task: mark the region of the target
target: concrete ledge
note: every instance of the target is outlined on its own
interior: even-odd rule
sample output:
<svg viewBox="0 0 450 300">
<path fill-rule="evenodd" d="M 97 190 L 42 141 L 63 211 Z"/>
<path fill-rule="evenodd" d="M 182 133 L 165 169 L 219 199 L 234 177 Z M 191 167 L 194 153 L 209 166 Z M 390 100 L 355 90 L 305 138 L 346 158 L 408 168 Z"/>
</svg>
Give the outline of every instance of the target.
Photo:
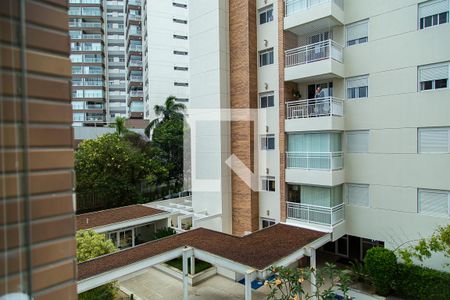
<svg viewBox="0 0 450 300">
<path fill-rule="evenodd" d="M 217 268 L 213 266 L 213 267 L 207 269 L 192 276 L 193 275 L 188 275 L 188 283 L 190 286 L 194 286 L 202 282 L 207 279 L 208 279 L 217 274 Z M 158 264 L 160 265 L 155 265 L 154 268 L 180 281 L 183 281 L 183 276 L 182 271 L 176 268 L 170 266 L 166 264 Z"/>
</svg>

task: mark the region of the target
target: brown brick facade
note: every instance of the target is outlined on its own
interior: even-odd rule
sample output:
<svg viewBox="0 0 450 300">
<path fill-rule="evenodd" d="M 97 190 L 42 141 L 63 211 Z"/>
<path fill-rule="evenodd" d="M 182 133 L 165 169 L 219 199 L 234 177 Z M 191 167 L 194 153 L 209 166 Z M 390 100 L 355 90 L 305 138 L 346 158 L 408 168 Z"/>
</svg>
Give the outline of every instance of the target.
<svg viewBox="0 0 450 300">
<path fill-rule="evenodd" d="M 19 7 L 22 0 L 1 0 L 0 5 L 0 193 L 0 295 L 16 292 L 29 293 L 37 300 L 56 299 L 76 299 L 74 221 L 74 211 L 72 194 L 73 172 L 72 112 L 70 101 L 70 72 L 67 0 L 25 0 L 23 10 Z M 24 12 L 24 25 L 20 21 L 21 11 Z M 23 45 L 21 37 L 22 28 L 25 33 Z"/>
<path fill-rule="evenodd" d="M 230 103 L 231 108 L 257 108 L 257 54 L 256 19 L 256 1 L 252 0 L 229 0 L 229 37 L 230 59 Z M 243 182 L 234 172 L 232 175 L 232 226 L 233 234 L 239 235 L 259 229 L 259 198 L 258 193 L 254 191 Z M 243 122 L 231 122 L 231 152 L 237 156 L 252 172 L 255 170 L 254 153 L 254 123 L 249 121 Z"/>
</svg>

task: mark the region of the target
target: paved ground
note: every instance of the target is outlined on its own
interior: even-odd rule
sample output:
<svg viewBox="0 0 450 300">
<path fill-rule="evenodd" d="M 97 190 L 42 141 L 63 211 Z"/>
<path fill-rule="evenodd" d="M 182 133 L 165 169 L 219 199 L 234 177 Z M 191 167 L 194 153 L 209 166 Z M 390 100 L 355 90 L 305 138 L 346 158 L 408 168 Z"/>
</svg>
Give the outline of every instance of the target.
<svg viewBox="0 0 450 300">
<path fill-rule="evenodd" d="M 120 286 L 125 288 L 143 300 L 177 300 L 182 299 L 182 291 L 183 287 L 182 282 L 171 277 L 157 270 L 151 268 L 141 274 L 126 280 L 119 282 Z M 217 275 L 193 287 L 189 287 L 189 300 L 205 300 L 240 299 L 244 299 L 244 285 L 232 281 L 222 276 Z M 268 290 L 266 287 L 262 287 L 252 293 L 254 300 L 261 300 L 266 299 L 266 294 Z"/>
</svg>

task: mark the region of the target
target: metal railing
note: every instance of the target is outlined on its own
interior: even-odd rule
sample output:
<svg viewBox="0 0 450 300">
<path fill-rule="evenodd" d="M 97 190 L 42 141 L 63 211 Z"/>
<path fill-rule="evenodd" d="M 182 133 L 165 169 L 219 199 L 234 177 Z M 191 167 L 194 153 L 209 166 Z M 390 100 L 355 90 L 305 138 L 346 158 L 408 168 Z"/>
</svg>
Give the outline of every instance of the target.
<svg viewBox="0 0 450 300">
<path fill-rule="evenodd" d="M 69 27 L 74 27 L 91 28 L 101 28 L 102 26 L 103 25 L 99 22 L 69 22 Z"/>
<path fill-rule="evenodd" d="M 130 45 L 129 47 L 129 51 L 135 51 L 142 52 L 142 46 L 140 45 Z"/>
<path fill-rule="evenodd" d="M 129 81 L 133 81 L 142 82 L 143 78 L 143 76 L 135 75 L 131 75 L 129 79 Z"/>
<path fill-rule="evenodd" d="M 73 36 L 70 38 L 74 39 L 102 39 L 102 35 L 100 34 L 81 34 L 83 35 Z"/>
<path fill-rule="evenodd" d="M 131 91 L 129 95 L 131 96 L 129 97 L 143 97 L 144 94 L 143 91 Z"/>
<path fill-rule="evenodd" d="M 285 66 L 290 67 L 319 61 L 328 59 L 332 59 L 342 63 L 343 61 L 343 46 L 342 46 L 330 39 L 323 41 L 291 49 L 285 51 Z"/>
<path fill-rule="evenodd" d="M 328 97 L 308 99 L 292 101 L 288 101 L 286 104 L 286 119 L 309 118 L 315 117 L 332 116 L 338 116 L 342 117 L 344 114 L 344 105 L 343 100 L 335 97 Z"/>
<path fill-rule="evenodd" d="M 129 20 L 132 20 L 141 21 L 142 16 L 141 15 L 137 15 L 129 14 L 128 17 Z"/>
<path fill-rule="evenodd" d="M 344 220 L 345 215 L 344 210 L 344 205 L 343 203 L 333 207 L 327 207 L 308 204 L 304 204 L 292 202 L 287 202 L 287 217 L 293 219 L 298 220 L 309 223 L 323 225 L 332 226 Z"/>
<path fill-rule="evenodd" d="M 297 169 L 320 170 L 339 170 L 343 168 L 343 152 L 286 152 L 286 167 L 289 169 Z"/>
<path fill-rule="evenodd" d="M 143 62 L 142 61 L 134 60 L 130 60 L 129 66 L 134 66 L 141 67 L 143 66 Z"/>
<path fill-rule="evenodd" d="M 329 3 L 332 1 L 338 6 L 342 9 L 344 9 L 344 0 L 285 0 L 285 15 L 286 17 L 301 11 L 307 10 L 315 6 L 317 6 L 325 3 Z"/>
</svg>

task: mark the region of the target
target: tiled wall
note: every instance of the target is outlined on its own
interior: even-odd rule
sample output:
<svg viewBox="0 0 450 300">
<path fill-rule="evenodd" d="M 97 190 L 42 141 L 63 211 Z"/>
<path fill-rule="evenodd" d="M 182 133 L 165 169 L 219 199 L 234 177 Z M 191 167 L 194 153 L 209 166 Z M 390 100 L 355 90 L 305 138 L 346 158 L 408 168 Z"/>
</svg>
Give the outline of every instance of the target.
<svg viewBox="0 0 450 300">
<path fill-rule="evenodd" d="M 1 0 L 0 5 L 0 198 L 0 295 L 15 292 L 30 293 L 30 282 L 33 297 L 37 300 L 50 299 L 76 299 L 75 276 L 76 272 L 74 230 L 74 212 L 72 192 L 73 181 L 72 114 L 70 99 L 70 70 L 67 4 L 67 0 L 26 0 L 24 9 L 25 25 L 20 22 L 20 0 Z M 25 45 L 22 45 L 20 31 L 25 26 Z M 32 280 L 28 280 L 28 271 L 32 272 Z M 24 57 L 25 65 L 21 64 L 21 53 Z M 21 80 L 23 70 L 26 78 Z M 21 104 L 26 103 L 25 110 Z"/>
</svg>

